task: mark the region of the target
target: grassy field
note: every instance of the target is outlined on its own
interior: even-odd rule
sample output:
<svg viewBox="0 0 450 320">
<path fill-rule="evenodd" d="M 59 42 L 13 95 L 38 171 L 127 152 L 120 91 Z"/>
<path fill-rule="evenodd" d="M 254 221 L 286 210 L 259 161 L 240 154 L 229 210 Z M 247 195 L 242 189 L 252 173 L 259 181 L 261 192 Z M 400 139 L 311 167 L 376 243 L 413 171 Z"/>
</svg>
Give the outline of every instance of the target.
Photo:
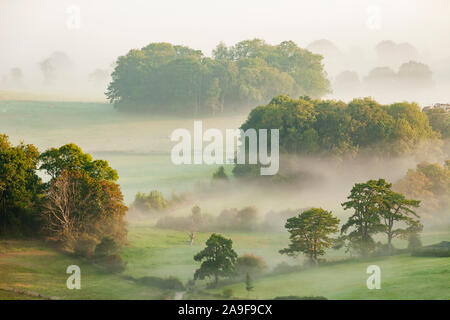
<svg viewBox="0 0 450 320">
<path fill-rule="evenodd" d="M 56 102 L 28 101 L 0 101 L 0 132 L 8 135 L 13 143 L 18 143 L 22 141 L 36 145 L 42 151 L 51 147 L 56 147 L 72 142 L 78 145 L 86 152 L 91 153 L 94 158 L 107 160 L 119 173 L 119 181 L 127 203 L 131 202 L 138 191 L 148 192 L 156 187 L 169 195 L 172 190 L 181 191 L 189 189 L 195 183 L 204 179 L 209 179 L 217 166 L 203 166 L 199 165 L 183 166 L 177 166 L 172 163 L 170 157 L 170 150 L 176 144 L 169 139 L 171 132 L 178 128 L 186 128 L 192 131 L 194 119 L 166 117 L 149 115 L 132 115 L 116 112 L 110 104 L 104 103 Z M 247 115 L 239 116 L 207 117 L 202 119 L 204 128 L 213 127 L 220 129 L 231 128 L 238 128 Z"/>
<path fill-rule="evenodd" d="M 77 144 L 96 158 L 107 160 L 119 172 L 119 182 L 127 203 L 131 202 L 138 191 L 148 192 L 156 188 L 168 195 L 173 190 L 180 191 L 191 190 L 197 182 L 208 183 L 216 166 L 174 166 L 170 160 L 170 150 L 174 143 L 168 137 L 175 128 L 192 129 L 194 119 L 184 118 L 177 119 L 150 115 L 127 115 L 116 112 L 107 103 L 0 101 L 0 132 L 9 135 L 12 143 L 33 143 L 41 150 L 72 142 Z M 175 293 L 146 285 L 131 280 L 145 276 L 164 277 L 175 276 L 185 283 L 192 278 L 198 264 L 193 259 L 194 254 L 201 250 L 210 233 L 197 233 L 194 245 L 188 246 L 188 232 L 155 229 L 152 222 L 139 222 L 132 220 L 129 227 L 128 243 L 120 253 L 127 263 L 125 271 L 118 275 L 104 273 L 87 261 L 64 254 L 48 244 L 30 240 L 0 240 L 0 299 L 34 299 L 54 297 L 64 299 L 164 299 L 173 298 Z M 401 255 L 367 261 L 353 261 L 285 274 L 270 273 L 279 263 L 302 264 L 302 257 L 296 260 L 280 255 L 278 251 L 288 244 L 287 232 L 224 232 L 225 236 L 230 237 L 238 254 L 252 253 L 263 257 L 269 268 L 265 276 L 254 280 L 255 291 L 251 293 L 250 298 L 271 298 L 289 295 L 307 296 L 318 295 L 333 299 L 450 299 L 450 258 L 424 258 Z M 350 215 L 338 205 L 345 200 L 330 185 L 308 186 L 308 190 L 292 188 L 282 188 L 271 190 L 252 188 L 229 190 L 227 194 L 215 191 L 207 192 L 181 208 L 178 213 L 189 213 L 192 205 L 199 204 L 203 213 L 218 214 L 222 209 L 257 204 L 261 215 L 272 209 L 302 208 L 317 204 L 329 209 L 343 221 Z M 243 283 L 223 284 L 217 289 L 204 289 L 205 282 L 199 282 L 200 291 L 184 294 L 185 299 L 217 299 L 224 288 L 232 287 L 235 297 L 247 298 Z M 245 116 L 202 118 L 204 126 L 222 129 L 239 127 Z M 422 241 L 426 245 L 450 239 L 449 225 L 442 225 L 437 229 L 425 228 Z M 382 272 L 382 290 L 368 290 L 366 286 L 366 267 L 371 264 L 380 265 Z M 66 286 L 66 267 L 73 264 L 80 266 L 82 275 L 82 290 L 68 290 Z M 329 250 L 326 257 L 330 261 L 349 257 L 342 251 Z M 398 240 L 395 245 L 401 249 L 406 243 Z M 348 189 L 338 191 L 346 195 Z M 341 190 L 343 181 L 338 181 Z"/>
<path fill-rule="evenodd" d="M 202 249 L 206 240 L 210 233 L 199 233 L 193 246 L 188 246 L 188 235 L 184 232 L 157 229 L 148 224 L 130 225 L 129 244 L 122 249 L 121 255 L 128 262 L 123 275 L 105 274 L 89 263 L 78 258 L 63 254 L 54 248 L 42 242 L 18 240 L 0 240 L 0 299 L 31 298 L 35 297 L 14 292 L 10 289 L 34 292 L 47 297 L 54 297 L 62 299 L 168 299 L 174 297 L 174 292 L 167 291 L 130 281 L 127 275 L 136 278 L 150 276 L 166 278 L 173 275 L 185 283 L 191 278 L 198 265 L 192 258 L 194 254 Z M 271 270 L 279 263 L 300 264 L 302 259 L 295 260 L 279 255 L 278 250 L 287 244 L 287 233 L 241 233 L 234 232 L 223 234 L 233 239 L 233 245 L 238 254 L 253 253 L 262 256 L 269 265 L 269 269 L 265 276 L 254 280 L 255 291 L 248 298 L 269 299 L 279 296 L 295 295 L 300 296 L 324 296 L 330 299 L 450 299 L 450 258 L 434 258 L 412 257 L 406 254 L 389 257 L 375 258 L 365 261 L 352 261 L 318 267 L 286 274 L 272 274 Z M 202 291 L 195 293 L 186 293 L 184 299 L 217 299 L 224 288 L 233 288 L 235 298 L 247 298 L 244 283 L 223 284 L 218 289 L 204 289 L 205 281 L 197 284 Z M 382 290 L 368 290 L 366 286 L 366 268 L 373 264 L 379 265 L 382 273 Z M 66 285 L 66 267 L 73 264 L 80 266 L 82 275 L 81 290 L 67 290 Z M 425 233 L 423 237 L 424 245 L 450 238 L 448 230 L 443 230 Z M 343 251 L 330 251 L 326 258 L 330 260 L 344 258 Z"/>
</svg>

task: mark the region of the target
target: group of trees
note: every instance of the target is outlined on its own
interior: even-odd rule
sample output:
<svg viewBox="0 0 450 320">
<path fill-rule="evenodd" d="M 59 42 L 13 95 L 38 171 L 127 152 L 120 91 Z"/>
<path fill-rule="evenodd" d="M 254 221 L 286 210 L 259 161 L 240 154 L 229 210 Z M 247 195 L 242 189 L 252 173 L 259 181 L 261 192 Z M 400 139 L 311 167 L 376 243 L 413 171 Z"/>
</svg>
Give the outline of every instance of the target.
<svg viewBox="0 0 450 320">
<path fill-rule="evenodd" d="M 404 194 L 409 197 L 421 200 L 421 214 L 431 214 L 435 217 L 443 216 L 450 209 L 450 160 L 446 160 L 444 164 L 423 162 L 419 163 L 416 167 L 417 168 L 408 170 L 405 176 L 394 184 L 394 188 L 395 190 Z"/>
<path fill-rule="evenodd" d="M 279 140 L 280 154 L 318 156 L 344 158 L 350 158 L 360 155 L 367 155 L 379 157 L 390 158 L 401 155 L 412 154 L 422 142 L 439 139 L 439 134 L 433 130 L 426 115 L 417 104 L 404 102 L 387 105 L 382 105 L 369 98 L 355 99 L 347 104 L 341 101 L 312 99 L 308 97 L 301 97 L 295 100 L 283 94 L 272 99 L 268 105 L 258 107 L 252 110 L 241 129 L 246 130 L 251 128 L 258 129 L 268 128 L 273 129 L 279 129 Z M 252 165 L 236 165 L 232 172 L 237 176 L 245 176 L 254 172 L 259 174 L 259 170 L 253 170 Z"/>
<path fill-rule="evenodd" d="M 342 204 L 344 210 L 352 209 L 355 211 L 341 227 L 341 236 L 333 239 L 331 235 L 338 232 L 339 220 L 332 213 L 321 208 L 314 208 L 307 210 L 296 216 L 289 218 L 285 226 L 290 234 L 290 242 L 289 247 L 279 251 L 283 254 L 291 256 L 296 256 L 301 253 L 307 255 L 312 262 L 318 264 L 320 256 L 324 255 L 326 249 L 333 247 L 337 249 L 345 245 L 347 249 L 358 253 L 363 256 L 367 256 L 377 249 L 377 245 L 373 237 L 376 233 L 385 233 L 387 237 L 386 252 L 391 254 L 393 250 L 392 240 L 397 237 L 408 239 L 410 247 L 420 245 L 418 234 L 422 229 L 419 218 L 414 209 L 419 207 L 420 201 L 408 199 L 402 194 L 392 191 L 392 184 L 388 183 L 383 179 L 354 184 L 347 201 Z"/>
<path fill-rule="evenodd" d="M 434 130 L 441 133 L 442 138 L 450 140 L 450 112 L 446 111 L 443 107 L 434 107 L 432 108 L 424 108 L 423 110 L 429 119 L 430 124 Z"/>
<path fill-rule="evenodd" d="M 300 48 L 293 41 L 285 41 L 277 45 L 271 45 L 259 39 L 241 41 L 231 48 L 220 43 L 213 52 L 213 58 L 206 57 L 201 51 L 182 46 L 165 43 L 152 43 L 139 50 L 131 50 L 124 56 L 119 57 L 106 94 L 111 103 L 121 110 L 135 110 L 168 113 L 212 114 L 265 103 L 277 94 L 304 95 L 319 97 L 329 92 L 329 83 L 323 70 L 322 57 Z"/>
<path fill-rule="evenodd" d="M 83 153 L 79 147 L 73 144 L 68 144 L 58 148 L 52 148 L 40 154 L 35 146 L 22 144 L 12 146 L 5 135 L 0 135 L 0 236 L 16 235 L 31 236 L 43 236 L 49 240 L 60 243 L 64 250 L 90 256 L 94 253 L 96 246 L 104 241 L 113 241 L 119 246 L 126 240 L 127 230 L 124 218 L 127 208 L 123 202 L 123 197 L 119 185 L 115 182 L 118 178 L 117 172 L 104 160 L 93 160 L 89 154 Z M 39 170 L 50 178 L 45 184 L 38 175 Z"/>
<path fill-rule="evenodd" d="M 382 96 L 391 95 L 396 91 L 409 90 L 421 90 L 428 89 L 434 85 L 432 77 L 432 72 L 429 66 L 423 63 L 415 61 L 410 61 L 401 64 L 397 72 L 389 66 L 382 66 L 374 68 L 364 77 L 360 80 L 358 73 L 350 70 L 345 70 L 336 75 L 333 85 L 334 92 L 339 95 L 344 94 L 350 94 L 353 96 L 357 94 Z"/>
<path fill-rule="evenodd" d="M 392 185 L 383 179 L 379 179 L 355 184 L 351 191 L 347 201 L 341 204 L 345 210 L 352 209 L 353 213 L 340 229 L 340 236 L 332 237 L 339 232 L 340 220 L 329 211 L 319 208 L 308 209 L 295 216 L 288 218 L 285 227 L 290 234 L 290 242 L 287 248 L 280 250 L 280 253 L 295 257 L 301 254 L 305 254 L 313 264 L 318 264 L 328 248 L 338 249 L 344 246 L 350 251 L 355 252 L 365 257 L 371 254 L 377 249 L 386 254 L 392 254 L 394 248 L 392 244 L 393 239 L 398 238 L 408 240 L 408 246 L 411 250 L 421 245 L 419 234 L 423 229 L 418 215 L 414 210 L 420 206 L 420 200 L 408 199 L 402 194 L 392 190 Z M 232 240 L 215 233 L 206 241 L 206 248 L 194 256 L 194 260 L 202 262 L 200 268 L 194 273 L 194 280 L 210 277 L 214 279 L 214 283 L 216 286 L 220 277 L 228 277 L 235 276 L 237 270 L 240 275 L 246 275 L 247 282 L 251 274 L 255 275 L 262 272 L 267 266 L 261 257 L 247 254 L 238 258 L 232 247 Z M 374 237 L 378 233 L 385 233 L 388 242 L 384 245 L 375 242 Z"/>
</svg>

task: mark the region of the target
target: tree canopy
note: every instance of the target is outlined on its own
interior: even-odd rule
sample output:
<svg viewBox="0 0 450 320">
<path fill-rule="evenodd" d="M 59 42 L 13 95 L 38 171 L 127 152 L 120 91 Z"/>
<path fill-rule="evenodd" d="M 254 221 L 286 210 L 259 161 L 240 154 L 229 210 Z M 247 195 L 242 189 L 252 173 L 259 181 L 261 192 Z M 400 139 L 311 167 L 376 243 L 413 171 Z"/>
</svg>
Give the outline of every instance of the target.
<svg viewBox="0 0 450 320">
<path fill-rule="evenodd" d="M 290 242 L 289 247 L 280 251 L 280 253 L 295 256 L 301 253 L 306 254 L 314 263 L 318 263 L 318 257 L 324 254 L 326 249 L 332 246 L 334 240 L 329 235 L 338 232 L 339 219 L 333 216 L 332 213 L 321 208 L 313 208 L 308 210 L 307 210 L 295 217 L 289 218 L 285 226 L 288 230 L 290 234 Z"/>
<path fill-rule="evenodd" d="M 119 57 L 106 94 L 108 98 L 118 109 L 126 111 L 135 110 L 168 113 L 207 114 L 221 112 L 268 102 L 271 97 L 281 94 L 304 95 L 319 97 L 329 92 L 329 82 L 323 69 L 322 57 L 300 48 L 292 41 L 285 41 L 277 45 L 271 45 L 260 39 L 240 41 L 234 46 L 228 47 L 221 43 L 214 49 L 212 58 L 207 57 L 199 50 L 195 50 L 188 47 L 166 43 L 152 43 L 139 50 L 131 50 L 124 56 Z"/>
<path fill-rule="evenodd" d="M 206 242 L 206 248 L 201 251 L 194 256 L 194 261 L 202 261 L 200 268 L 195 271 L 194 279 L 203 279 L 206 277 L 213 277 L 216 286 L 220 277 L 228 277 L 233 275 L 235 270 L 234 266 L 237 258 L 237 254 L 232 247 L 232 240 L 224 238 L 222 235 L 213 233 Z"/>
<path fill-rule="evenodd" d="M 0 236 L 8 235 L 27 234 L 35 233 L 39 225 L 38 210 L 43 191 L 42 187 L 41 180 L 36 173 L 39 153 L 36 147 L 30 144 L 26 145 L 22 143 L 16 146 L 11 145 L 7 136 L 0 134 Z"/>
</svg>

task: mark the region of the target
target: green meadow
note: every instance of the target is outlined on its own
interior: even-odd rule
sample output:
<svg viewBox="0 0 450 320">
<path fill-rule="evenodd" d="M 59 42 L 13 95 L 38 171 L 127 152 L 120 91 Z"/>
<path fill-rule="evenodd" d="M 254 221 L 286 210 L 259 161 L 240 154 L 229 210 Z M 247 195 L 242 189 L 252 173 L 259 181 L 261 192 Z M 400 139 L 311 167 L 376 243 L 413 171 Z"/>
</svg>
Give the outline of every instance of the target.
<svg viewBox="0 0 450 320">
<path fill-rule="evenodd" d="M 121 250 L 121 255 L 127 262 L 126 270 L 121 274 L 104 274 L 88 261 L 61 253 L 55 248 L 46 243 L 29 240 L 0 240 L 0 299 L 36 298 L 16 291 L 23 291 L 39 293 L 45 298 L 72 299 L 174 299 L 175 292 L 154 287 L 131 281 L 129 275 L 135 279 L 146 276 L 166 278 L 174 275 L 184 283 L 191 279 L 198 264 L 193 259 L 193 255 L 202 249 L 210 233 L 199 233 L 193 246 L 188 245 L 188 234 L 184 232 L 158 229 L 148 224 L 135 224 L 130 226 L 129 243 Z M 336 263 L 282 274 L 273 273 L 273 269 L 280 263 L 284 262 L 293 265 L 300 265 L 303 260 L 283 257 L 277 251 L 287 244 L 287 235 L 283 233 L 222 233 L 233 240 L 233 245 L 238 254 L 253 253 L 262 256 L 268 264 L 269 270 L 262 276 L 254 280 L 254 290 L 248 296 L 243 281 L 235 281 L 234 283 L 222 282 L 217 289 L 207 289 L 202 281 L 198 282 L 199 291 L 184 294 L 183 299 L 213 299 L 222 298 L 221 293 L 224 288 L 233 288 L 233 298 L 270 299 L 280 296 L 324 296 L 330 299 L 450 299 L 450 258 L 413 257 L 407 254 Z M 74 264 L 81 267 L 81 290 L 66 289 L 66 267 Z M 375 264 L 381 268 L 381 290 L 369 290 L 366 286 L 367 277 L 366 270 L 368 266 Z M 431 244 L 443 239 L 449 239 L 450 233 L 444 229 L 423 234 L 423 244 Z M 346 257 L 343 251 L 331 250 L 326 257 L 332 261 Z M 399 247 L 404 243 L 398 242 Z"/>
<path fill-rule="evenodd" d="M 170 150 L 174 143 L 168 138 L 175 128 L 192 129 L 193 118 L 172 118 L 160 116 L 124 114 L 114 111 L 111 105 L 103 103 L 0 101 L 0 132 L 8 135 L 14 144 L 22 141 L 36 145 L 40 151 L 72 142 L 78 145 L 95 158 L 107 160 L 118 172 L 120 185 L 127 204 L 131 203 L 136 192 L 157 189 L 165 192 L 190 190 L 199 182 L 208 183 L 216 166 L 175 166 L 170 160 Z M 177 296 L 175 292 L 144 284 L 135 280 L 142 277 L 177 278 L 185 284 L 190 280 L 199 264 L 192 257 L 202 249 L 211 232 L 199 232 L 192 247 L 188 242 L 188 232 L 154 228 L 154 221 L 129 221 L 128 244 L 122 248 L 120 254 L 127 264 L 123 274 L 108 274 L 101 271 L 90 261 L 64 254 L 51 244 L 34 240 L 0 240 L 0 299 L 172 299 Z M 222 232 L 231 239 L 238 254 L 250 253 L 263 257 L 268 266 L 267 273 L 253 281 L 255 290 L 248 295 L 242 281 L 221 282 L 219 288 L 209 290 L 204 281 L 197 283 L 198 290 L 184 293 L 182 299 L 219 299 L 224 288 L 233 289 L 233 298 L 270 299 L 280 296 L 323 296 L 329 299 L 450 299 L 450 258 L 413 257 L 407 254 L 353 261 L 343 250 L 329 250 L 325 257 L 330 263 L 319 267 L 294 270 L 288 273 L 274 272 L 281 263 L 302 266 L 303 258 L 294 259 L 280 255 L 278 251 L 288 245 L 288 233 L 281 232 Z M 246 114 L 238 116 L 207 117 L 202 119 L 205 127 L 238 128 L 246 118 Z M 425 228 L 422 238 L 423 245 L 427 245 L 450 239 L 450 226 L 442 225 L 438 228 Z M 381 290 L 368 290 L 366 268 L 373 263 L 381 268 Z M 66 286 L 68 265 L 78 265 L 81 269 L 81 290 L 69 290 Z M 260 202 L 271 200 L 297 207 L 298 201 L 280 191 L 263 197 L 257 195 Z M 210 199 L 211 206 L 222 209 L 230 205 L 225 200 L 217 205 L 217 199 Z M 406 241 L 396 241 L 396 247 L 406 247 Z M 341 218 L 349 217 L 342 210 L 335 213 Z M 242 204 L 250 198 L 250 194 L 242 194 Z M 191 205 L 180 210 L 189 214 Z"/>
</svg>

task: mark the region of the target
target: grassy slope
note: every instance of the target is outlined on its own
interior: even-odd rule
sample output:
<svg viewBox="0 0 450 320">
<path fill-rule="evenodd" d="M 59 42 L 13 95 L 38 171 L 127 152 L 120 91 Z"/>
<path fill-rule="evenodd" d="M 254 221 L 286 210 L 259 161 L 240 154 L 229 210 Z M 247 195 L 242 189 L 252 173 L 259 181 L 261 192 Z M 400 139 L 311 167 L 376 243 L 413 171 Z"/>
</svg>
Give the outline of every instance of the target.
<svg viewBox="0 0 450 320">
<path fill-rule="evenodd" d="M 450 299 L 450 258 L 420 258 L 407 255 L 402 255 L 362 262 L 354 262 L 321 267 L 293 273 L 268 277 L 254 281 L 255 291 L 251 293 L 250 298 L 269 299 L 279 296 L 295 295 L 300 296 L 324 296 L 330 299 Z M 367 290 L 366 281 L 369 275 L 366 274 L 366 268 L 373 263 L 381 268 L 381 290 Z M 236 297 L 247 297 L 244 282 L 230 286 Z M 220 293 L 220 289 L 211 291 L 215 293 Z"/>
<path fill-rule="evenodd" d="M 450 299 L 450 258 L 426 258 L 401 255 L 387 258 L 378 258 L 363 262 L 350 262 L 322 267 L 283 275 L 269 275 L 254 282 L 255 290 L 249 298 L 273 298 L 277 296 L 294 295 L 304 296 L 321 295 L 331 299 Z M 140 285 L 126 280 L 120 276 L 103 274 L 90 265 L 78 259 L 62 254 L 43 243 L 27 241 L 4 241 L 0 242 L 0 287 L 14 288 L 37 292 L 47 296 L 55 296 L 65 299 L 154 299 L 167 298 L 169 294 L 156 288 Z M 124 274 L 135 277 L 150 276 L 166 277 L 176 276 L 185 282 L 191 278 L 198 265 L 192 258 L 195 253 L 202 249 L 209 233 L 199 233 L 192 247 L 187 244 L 188 233 L 168 230 L 159 230 L 144 224 L 130 226 L 129 245 L 122 250 L 122 255 L 128 263 Z M 283 233 L 236 233 L 224 233 L 233 239 L 233 245 L 239 254 L 246 252 L 255 253 L 264 257 L 270 267 L 289 259 L 278 254 L 278 250 L 287 243 L 287 235 Z M 65 272 L 67 266 L 73 264 L 80 265 L 82 274 L 82 290 L 68 290 L 65 285 L 68 276 Z M 380 266 L 382 274 L 382 290 L 367 290 L 366 285 L 366 267 L 372 264 Z M 208 290 L 200 295 L 186 295 L 185 298 L 215 298 L 226 287 L 233 287 L 235 297 L 247 297 L 243 282 L 232 285 L 226 285 L 214 290 Z M 425 244 L 433 243 L 448 238 L 448 231 L 425 233 L 423 240 Z M 0 299 L 24 298 L 24 296 L 0 290 Z M 332 252 L 335 257 L 339 253 Z"/>
<path fill-rule="evenodd" d="M 115 275 L 103 274 L 89 264 L 84 262 L 79 259 L 64 255 L 42 243 L 34 241 L 10 241 L 2 240 L 0 244 L 0 288 L 6 289 L 11 288 L 39 293 L 45 296 L 56 297 L 63 299 L 150 299 L 161 298 L 163 293 L 157 289 L 135 284 Z M 66 267 L 73 264 L 79 265 L 81 272 L 81 290 L 69 290 L 66 286 L 67 276 Z M 33 299 L 31 297 L 0 290 L 0 299 L 9 299 L 20 298 Z"/>
</svg>

